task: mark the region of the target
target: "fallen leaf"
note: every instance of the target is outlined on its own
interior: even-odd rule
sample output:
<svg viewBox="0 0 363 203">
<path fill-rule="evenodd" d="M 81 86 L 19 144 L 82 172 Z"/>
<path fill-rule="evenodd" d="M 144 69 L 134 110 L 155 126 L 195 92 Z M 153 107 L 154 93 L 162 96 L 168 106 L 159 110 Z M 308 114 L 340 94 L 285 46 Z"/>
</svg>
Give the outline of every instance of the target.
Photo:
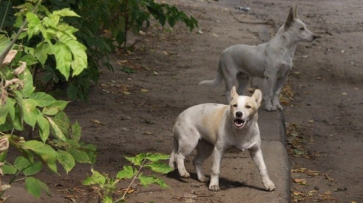
<svg viewBox="0 0 363 203">
<path fill-rule="evenodd" d="M 149 91 L 150 90 L 145 89 L 141 89 L 141 92 L 145 93 Z"/>
<path fill-rule="evenodd" d="M 310 191 L 306 194 L 310 197 L 317 193 L 317 191 L 315 190 L 311 190 L 313 191 Z"/>
<path fill-rule="evenodd" d="M 127 194 L 129 194 L 135 192 L 135 190 L 131 188 L 127 189 L 127 188 L 121 190 L 125 192 L 125 190 Z"/>
<path fill-rule="evenodd" d="M 128 95 L 132 94 L 131 93 L 127 91 L 123 91 L 123 94 Z"/>
<path fill-rule="evenodd" d="M 142 134 L 147 135 L 153 135 L 153 133 L 149 131 L 146 131 Z"/>
<path fill-rule="evenodd" d="M 94 124 L 105 125 L 103 123 L 96 119 L 92 119 L 91 122 L 96 123 Z"/>
<path fill-rule="evenodd" d="M 296 178 L 297 179 L 293 178 L 293 180 L 294 182 L 299 184 L 300 185 L 307 185 L 307 183 L 306 179 L 302 179 Z"/>
<path fill-rule="evenodd" d="M 337 188 L 333 190 L 336 192 L 343 191 L 346 191 L 348 189 L 345 187 L 341 188 Z"/>
<path fill-rule="evenodd" d="M 119 60 L 117 61 L 119 64 L 123 64 L 128 62 L 128 60 Z"/>
<path fill-rule="evenodd" d="M 153 75 L 158 75 L 159 73 L 157 71 L 153 71 Z"/>
<path fill-rule="evenodd" d="M 306 195 L 302 192 L 298 191 L 292 191 L 293 195 L 297 196 L 301 196 L 303 197 Z"/>
</svg>

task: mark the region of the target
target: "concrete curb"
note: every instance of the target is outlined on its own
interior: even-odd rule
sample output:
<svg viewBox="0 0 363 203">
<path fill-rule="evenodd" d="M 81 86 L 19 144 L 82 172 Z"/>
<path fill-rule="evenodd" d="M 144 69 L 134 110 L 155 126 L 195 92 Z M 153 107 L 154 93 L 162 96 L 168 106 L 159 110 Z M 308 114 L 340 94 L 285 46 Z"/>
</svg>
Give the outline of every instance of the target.
<svg viewBox="0 0 363 203">
<path fill-rule="evenodd" d="M 284 116 L 283 111 L 269 112 L 262 110 L 259 113 L 259 125 L 261 133 L 262 144 L 262 148 L 265 160 L 270 177 L 274 181 L 276 186 L 276 190 L 279 194 L 278 202 L 290 202 L 291 198 L 290 189 L 291 178 L 290 169 L 289 159 L 287 151 L 285 144 L 286 136 L 285 120 Z M 266 200 L 266 202 L 276 202 L 274 196 L 270 196 L 271 200 Z"/>
</svg>

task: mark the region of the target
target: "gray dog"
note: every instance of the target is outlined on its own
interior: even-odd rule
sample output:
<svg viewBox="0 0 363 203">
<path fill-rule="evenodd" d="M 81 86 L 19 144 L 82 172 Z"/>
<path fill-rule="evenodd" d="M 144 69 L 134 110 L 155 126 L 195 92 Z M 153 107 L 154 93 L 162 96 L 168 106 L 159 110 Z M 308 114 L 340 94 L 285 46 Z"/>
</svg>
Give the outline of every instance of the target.
<svg viewBox="0 0 363 203">
<path fill-rule="evenodd" d="M 206 85 L 215 86 L 224 80 L 226 88 L 226 97 L 228 102 L 231 102 L 230 92 L 231 88 L 238 84 L 238 93 L 242 94 L 252 77 L 258 77 L 263 79 L 263 96 L 265 103 L 265 107 L 267 111 L 274 111 L 278 109 L 283 109 L 279 101 L 279 96 L 283 86 L 292 67 L 292 63 L 297 43 L 306 41 L 310 42 L 319 37 L 307 29 L 305 24 L 297 17 L 296 9 L 290 8 L 289 14 L 287 19 L 283 26 L 280 27 L 275 37 L 272 38 L 269 42 L 255 46 L 243 45 L 241 44 L 232 46 L 224 50 L 221 55 L 216 78 L 213 80 L 205 80 L 198 83 L 201 85 Z"/>
</svg>

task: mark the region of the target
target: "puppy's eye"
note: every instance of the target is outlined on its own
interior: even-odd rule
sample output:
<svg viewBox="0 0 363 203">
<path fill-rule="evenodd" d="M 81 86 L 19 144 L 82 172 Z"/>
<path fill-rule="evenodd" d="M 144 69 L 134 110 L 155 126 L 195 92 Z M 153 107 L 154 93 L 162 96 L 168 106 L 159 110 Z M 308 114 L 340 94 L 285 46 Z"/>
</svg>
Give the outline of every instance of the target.
<svg viewBox="0 0 363 203">
<path fill-rule="evenodd" d="M 300 30 L 303 31 L 306 29 L 303 27 L 301 27 Z"/>
<path fill-rule="evenodd" d="M 231 105 L 234 107 L 238 107 L 238 105 L 236 104 Z"/>
<path fill-rule="evenodd" d="M 252 107 L 249 105 L 244 106 L 248 109 L 250 109 Z"/>
</svg>

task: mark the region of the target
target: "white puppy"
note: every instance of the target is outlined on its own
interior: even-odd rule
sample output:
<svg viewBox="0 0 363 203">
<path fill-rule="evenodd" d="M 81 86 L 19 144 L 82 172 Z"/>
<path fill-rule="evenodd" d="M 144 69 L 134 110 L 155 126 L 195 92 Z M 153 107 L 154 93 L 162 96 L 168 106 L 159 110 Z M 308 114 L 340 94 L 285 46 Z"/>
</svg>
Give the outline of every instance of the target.
<svg viewBox="0 0 363 203">
<path fill-rule="evenodd" d="M 187 109 L 179 115 L 173 129 L 174 137 L 174 144 L 170 159 L 169 165 L 174 168 L 176 163 L 179 174 L 183 177 L 190 177 L 189 173 L 185 170 L 184 160 L 196 147 L 197 155 L 193 161 L 199 181 L 205 182 L 206 178 L 202 172 L 202 162 L 213 153 L 213 164 L 209 189 L 215 191 L 219 190 L 219 182 L 220 164 L 223 154 L 232 150 L 243 151 L 248 149 L 253 160 L 258 168 L 262 178 L 262 182 L 266 190 L 271 191 L 275 189 L 275 185 L 269 178 L 261 149 L 261 142 L 259 129 L 257 121 L 258 117 L 258 111 L 262 98 L 262 94 L 260 90 L 256 89 L 252 97 L 238 95 L 234 86 L 231 91 L 231 101 L 230 105 L 216 104 L 212 103 L 196 105 Z"/>
<path fill-rule="evenodd" d="M 297 12 L 291 8 L 287 20 L 279 29 L 275 37 L 272 38 L 269 42 L 255 46 L 243 45 L 241 44 L 232 46 L 224 50 L 221 55 L 216 78 L 213 80 L 208 80 L 202 81 L 198 84 L 215 86 L 224 80 L 226 88 L 226 97 L 228 102 L 232 101 L 229 93 L 232 87 L 233 86 L 238 84 L 238 93 L 242 94 L 252 77 L 256 77 L 263 78 L 263 91 L 266 111 L 273 111 L 282 108 L 279 101 L 279 96 L 283 86 L 292 67 L 292 63 L 297 43 L 300 42 L 306 41 L 310 42 L 319 37 L 307 29 L 305 24 L 297 17 Z"/>
</svg>

